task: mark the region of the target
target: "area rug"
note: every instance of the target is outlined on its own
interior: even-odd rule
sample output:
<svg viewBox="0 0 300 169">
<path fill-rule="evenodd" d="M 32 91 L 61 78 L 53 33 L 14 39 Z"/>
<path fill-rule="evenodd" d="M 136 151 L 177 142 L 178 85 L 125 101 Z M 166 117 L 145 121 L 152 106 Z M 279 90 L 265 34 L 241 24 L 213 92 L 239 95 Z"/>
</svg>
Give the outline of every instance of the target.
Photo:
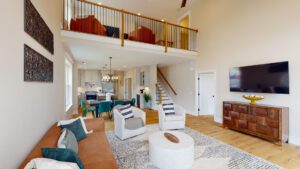
<svg viewBox="0 0 300 169">
<path fill-rule="evenodd" d="M 280 169 L 282 168 L 272 163 L 258 157 L 236 148 L 210 137 L 203 134 L 190 128 L 186 128 L 185 130 L 179 130 L 189 135 L 194 139 L 195 143 L 195 160 L 192 169 Z M 154 132 L 159 131 L 158 125 L 148 125 L 146 133 L 142 135 L 122 141 L 115 136 L 113 132 L 107 132 L 106 134 L 114 153 L 119 169 L 157 169 L 149 160 L 148 147 L 148 136 Z"/>
</svg>

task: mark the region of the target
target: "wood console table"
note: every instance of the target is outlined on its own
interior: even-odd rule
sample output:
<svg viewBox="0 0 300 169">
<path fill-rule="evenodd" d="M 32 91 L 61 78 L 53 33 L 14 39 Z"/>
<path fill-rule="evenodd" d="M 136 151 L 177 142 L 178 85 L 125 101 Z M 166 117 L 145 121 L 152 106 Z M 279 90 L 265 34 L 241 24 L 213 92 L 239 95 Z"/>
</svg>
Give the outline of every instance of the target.
<svg viewBox="0 0 300 169">
<path fill-rule="evenodd" d="M 223 103 L 223 127 L 225 127 L 245 133 L 265 139 L 276 143 L 281 145 L 283 141 L 284 142 L 288 142 L 289 130 L 289 109 L 286 107 L 279 107 L 267 105 L 251 105 L 246 103 L 236 102 L 227 102 L 227 101 Z"/>
</svg>

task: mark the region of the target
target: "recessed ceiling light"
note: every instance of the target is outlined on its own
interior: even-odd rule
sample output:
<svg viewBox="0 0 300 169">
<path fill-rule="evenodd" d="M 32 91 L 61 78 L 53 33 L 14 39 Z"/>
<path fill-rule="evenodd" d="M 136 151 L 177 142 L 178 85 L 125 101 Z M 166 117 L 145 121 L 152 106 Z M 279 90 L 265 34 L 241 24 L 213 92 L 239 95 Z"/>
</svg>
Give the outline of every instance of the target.
<svg viewBox="0 0 300 169">
<path fill-rule="evenodd" d="M 100 2 L 98 2 L 98 5 L 102 5 L 102 3 Z"/>
<path fill-rule="evenodd" d="M 141 14 L 142 13 L 138 13 L 136 14 L 140 16 Z"/>
<path fill-rule="evenodd" d="M 127 68 L 127 65 L 123 65 L 123 68 Z"/>
<path fill-rule="evenodd" d="M 163 22 L 166 20 L 162 19 L 160 20 Z"/>
</svg>

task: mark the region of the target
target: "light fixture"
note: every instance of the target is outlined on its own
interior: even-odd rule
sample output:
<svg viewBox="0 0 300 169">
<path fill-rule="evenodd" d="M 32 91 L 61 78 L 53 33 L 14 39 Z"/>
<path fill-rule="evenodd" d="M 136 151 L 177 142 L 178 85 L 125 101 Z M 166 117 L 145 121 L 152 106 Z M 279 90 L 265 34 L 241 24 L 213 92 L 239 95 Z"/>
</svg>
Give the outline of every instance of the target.
<svg viewBox="0 0 300 169">
<path fill-rule="evenodd" d="M 166 20 L 162 19 L 160 20 L 163 22 Z"/>
<path fill-rule="evenodd" d="M 102 75 L 102 82 L 113 83 L 117 81 L 118 80 L 118 76 L 113 74 L 112 73 L 111 63 L 112 61 L 112 57 L 109 57 L 110 61 L 110 64 L 109 73 L 105 74 L 107 75 Z M 106 70 L 107 65 L 103 67 L 103 71 L 104 73 L 107 69 Z"/>
<path fill-rule="evenodd" d="M 98 2 L 98 5 L 102 5 L 102 3 L 100 2 Z"/>
<path fill-rule="evenodd" d="M 138 13 L 136 14 L 140 16 L 141 14 L 142 13 Z"/>
</svg>

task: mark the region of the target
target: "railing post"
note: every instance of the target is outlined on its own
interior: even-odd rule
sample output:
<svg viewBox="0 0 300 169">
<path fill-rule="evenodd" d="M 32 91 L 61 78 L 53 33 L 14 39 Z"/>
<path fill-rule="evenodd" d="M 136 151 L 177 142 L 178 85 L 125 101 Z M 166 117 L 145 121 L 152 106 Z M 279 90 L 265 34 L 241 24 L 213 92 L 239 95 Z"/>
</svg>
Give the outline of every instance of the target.
<svg viewBox="0 0 300 169">
<path fill-rule="evenodd" d="M 124 47 L 124 36 L 125 22 L 124 10 L 123 9 L 121 13 L 122 19 L 122 24 L 121 28 L 122 26 L 121 35 L 121 46 Z"/>
<path fill-rule="evenodd" d="M 169 52 L 168 51 L 168 24 L 165 20 L 165 32 L 164 30 L 165 34 L 165 38 L 164 36 L 165 40 L 164 38 L 165 44 L 165 53 Z"/>
<path fill-rule="evenodd" d="M 162 104 L 163 100 L 162 99 L 162 95 L 163 93 L 161 89 L 160 91 L 160 104 Z"/>
</svg>

